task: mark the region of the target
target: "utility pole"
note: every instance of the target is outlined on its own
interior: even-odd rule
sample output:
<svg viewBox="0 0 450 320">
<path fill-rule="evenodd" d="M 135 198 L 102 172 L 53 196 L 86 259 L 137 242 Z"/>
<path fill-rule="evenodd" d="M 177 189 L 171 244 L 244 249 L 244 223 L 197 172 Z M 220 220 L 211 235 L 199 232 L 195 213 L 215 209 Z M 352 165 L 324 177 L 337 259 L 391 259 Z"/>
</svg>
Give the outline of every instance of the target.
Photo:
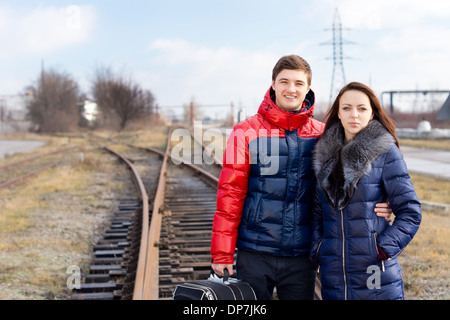
<svg viewBox="0 0 450 320">
<path fill-rule="evenodd" d="M 234 104 L 235 103 L 231 102 L 231 114 L 230 119 L 231 127 L 234 127 Z"/>
<path fill-rule="evenodd" d="M 191 101 L 190 106 L 190 124 L 193 128 L 194 124 L 194 119 L 195 121 L 194 112 L 194 101 Z"/>
<path fill-rule="evenodd" d="M 0 119 L 1 127 L 0 125 L 1 131 L 2 132 L 6 132 L 6 115 L 5 117 L 6 111 L 6 100 L 2 99 L 0 99 Z"/>
<path fill-rule="evenodd" d="M 40 78 L 41 82 L 41 90 L 44 85 L 44 72 L 45 74 L 44 67 L 44 59 L 42 59 L 41 62 L 41 80 Z"/>
</svg>

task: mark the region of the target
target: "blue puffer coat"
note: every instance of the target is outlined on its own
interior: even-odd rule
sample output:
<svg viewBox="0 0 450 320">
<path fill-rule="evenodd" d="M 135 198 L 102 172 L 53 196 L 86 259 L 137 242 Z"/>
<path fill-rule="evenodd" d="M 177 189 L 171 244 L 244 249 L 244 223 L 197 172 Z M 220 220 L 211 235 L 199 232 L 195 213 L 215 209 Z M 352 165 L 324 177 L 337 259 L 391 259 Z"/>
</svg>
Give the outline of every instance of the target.
<svg viewBox="0 0 450 320">
<path fill-rule="evenodd" d="M 344 144 L 344 132 L 339 122 L 326 131 L 314 150 L 314 167 L 318 184 L 313 215 L 313 235 L 311 251 L 311 258 L 319 263 L 320 267 L 322 287 L 322 295 L 324 299 L 356 299 L 360 300 L 379 299 L 404 299 L 402 273 L 397 257 L 417 232 L 421 219 L 420 203 L 417 197 L 401 153 L 394 143 L 394 139 L 378 121 L 372 120 L 367 127 L 358 134 L 348 143 Z M 374 213 L 375 204 L 384 202 L 388 199 L 395 216 L 392 226 Z M 378 260 L 378 252 L 381 248 L 389 259 L 382 262 Z"/>
</svg>

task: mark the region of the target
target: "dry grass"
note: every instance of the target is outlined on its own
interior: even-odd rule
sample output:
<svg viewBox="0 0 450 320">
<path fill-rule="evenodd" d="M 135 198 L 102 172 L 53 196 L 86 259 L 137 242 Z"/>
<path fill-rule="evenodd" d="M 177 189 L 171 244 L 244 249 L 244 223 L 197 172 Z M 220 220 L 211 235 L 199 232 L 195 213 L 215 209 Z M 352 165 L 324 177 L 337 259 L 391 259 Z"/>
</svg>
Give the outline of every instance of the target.
<svg viewBox="0 0 450 320">
<path fill-rule="evenodd" d="M 446 212 L 434 211 L 422 211 L 422 221 L 418 232 L 413 240 L 399 258 L 404 273 L 405 293 L 405 298 L 410 299 L 450 299 L 450 290 L 449 286 L 450 272 L 450 248 L 448 244 L 450 243 L 450 214 Z M 450 181 L 417 174 L 410 174 L 417 194 L 420 200 L 441 203 L 450 204 Z"/>
<path fill-rule="evenodd" d="M 450 204 L 450 181 L 446 180 L 419 174 L 410 174 L 412 180 L 417 194 L 420 200 L 425 201 L 440 203 Z"/>
<path fill-rule="evenodd" d="M 405 295 L 407 299 L 450 299 L 450 290 L 449 286 L 450 272 L 450 248 L 448 244 L 450 240 L 450 220 L 449 215 L 437 212 L 423 212 L 422 221 L 418 232 L 413 240 L 399 258 L 400 263 L 404 272 Z"/>
<path fill-rule="evenodd" d="M 166 148 L 168 128 L 162 127 L 157 127 L 150 130 L 144 131 L 138 131 L 135 136 L 130 143 L 143 147 L 148 147 L 158 149 L 164 152 Z"/>
<path fill-rule="evenodd" d="M 8 190 L 2 190 L 0 201 L 0 299 L 64 299 L 68 291 L 65 285 L 68 276 L 65 272 L 70 265 L 79 265 L 83 271 L 90 259 L 90 248 L 109 215 L 117 205 L 117 194 L 123 194 L 125 187 L 122 182 L 117 182 L 114 178 L 117 174 L 128 175 L 125 169 L 115 166 L 117 161 L 109 160 L 101 152 L 85 153 L 83 160 L 79 162 L 75 154 L 66 164 L 43 173 L 27 183 Z"/>
<path fill-rule="evenodd" d="M 103 132 L 97 135 L 105 137 L 112 138 L 119 143 L 126 143 L 142 147 L 158 149 L 162 151 L 165 151 L 167 139 L 168 127 L 160 126 L 155 126 L 146 130 L 142 130 L 130 132 L 124 132 L 118 135 L 113 133 Z"/>
<path fill-rule="evenodd" d="M 400 145 L 401 146 L 405 145 L 406 146 L 431 149 L 441 150 L 445 150 L 450 151 L 450 139 L 430 140 L 425 140 L 405 139 L 399 139 Z"/>
<path fill-rule="evenodd" d="M 46 172 L 37 177 L 33 182 L 11 190 L 2 191 L 2 200 L 3 204 L 0 209 L 0 237 L 7 233 L 23 230 L 29 226 L 28 217 L 27 213 L 34 208 L 46 208 L 45 194 L 59 191 L 66 192 L 72 188 L 80 188 L 86 184 L 85 177 L 77 176 L 72 169 L 66 170 L 57 169 Z"/>
</svg>

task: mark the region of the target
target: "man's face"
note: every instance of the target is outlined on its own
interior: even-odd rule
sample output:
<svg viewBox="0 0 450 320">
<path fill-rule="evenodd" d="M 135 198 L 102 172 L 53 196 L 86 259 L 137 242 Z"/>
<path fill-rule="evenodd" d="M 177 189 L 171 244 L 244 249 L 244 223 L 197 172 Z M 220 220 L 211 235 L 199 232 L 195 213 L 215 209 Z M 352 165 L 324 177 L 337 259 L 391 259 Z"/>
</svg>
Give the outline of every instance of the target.
<svg viewBox="0 0 450 320">
<path fill-rule="evenodd" d="M 283 109 L 287 111 L 297 111 L 301 109 L 304 100 L 306 95 L 310 89 L 307 79 L 307 75 L 304 71 L 300 70 L 295 70 L 283 69 L 276 77 L 275 81 L 272 81 L 272 88 L 274 89 L 276 96 L 276 105 Z"/>
</svg>

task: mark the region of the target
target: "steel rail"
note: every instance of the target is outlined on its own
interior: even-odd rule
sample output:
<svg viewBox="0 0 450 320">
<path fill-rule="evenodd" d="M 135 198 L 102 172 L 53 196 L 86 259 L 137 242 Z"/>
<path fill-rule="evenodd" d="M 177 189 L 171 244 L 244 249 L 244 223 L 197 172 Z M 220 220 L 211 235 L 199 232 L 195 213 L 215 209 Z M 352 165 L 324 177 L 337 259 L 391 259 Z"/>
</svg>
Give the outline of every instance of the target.
<svg viewBox="0 0 450 320">
<path fill-rule="evenodd" d="M 218 188 L 218 178 L 192 164 L 186 163 L 180 158 L 170 155 L 170 138 L 172 130 L 170 130 L 168 136 L 166 151 L 163 153 L 158 150 L 140 147 L 141 149 L 146 150 L 164 155 L 163 163 L 161 169 L 156 194 L 154 199 L 152 216 L 150 224 L 145 253 L 142 249 L 139 259 L 139 264 L 145 264 L 145 272 L 143 285 L 137 283 L 141 280 L 137 278 L 135 288 L 138 287 L 133 297 L 134 300 L 157 300 L 159 297 L 159 246 L 163 213 L 165 190 L 168 162 L 169 157 L 182 165 L 186 166 L 198 174 L 200 178 L 213 187 Z"/>
<path fill-rule="evenodd" d="M 139 257 L 146 257 L 149 225 L 149 214 L 148 195 L 144 185 L 141 178 L 133 164 L 126 158 L 120 154 L 111 149 L 104 147 L 104 149 L 111 153 L 115 155 L 124 162 L 125 162 L 131 171 L 133 180 L 140 194 L 141 199 L 142 203 L 142 224 L 141 239 L 140 246 Z M 134 288 L 133 299 L 142 297 L 143 287 L 145 272 L 145 260 L 139 259 L 136 272 L 136 278 Z"/>
<path fill-rule="evenodd" d="M 176 163 L 180 163 L 180 165 L 183 165 L 198 173 L 199 175 L 205 182 L 214 187 L 218 187 L 218 177 L 217 177 L 193 164 L 188 163 L 183 161 L 185 160 L 181 158 L 174 155 L 167 156 L 169 157 L 173 160 L 171 161 L 176 160 Z M 165 155 L 165 153 L 161 151 L 156 149 L 136 146 L 130 145 L 127 146 L 159 154 L 163 159 Z M 217 164 L 220 165 L 221 167 L 221 164 Z"/>
<path fill-rule="evenodd" d="M 34 170 L 28 173 L 4 182 L 0 184 L 0 189 L 6 188 L 23 182 L 37 175 L 38 174 L 58 165 L 62 161 L 58 160 Z M 75 146 L 59 149 L 54 151 L 39 155 L 29 158 L 21 160 L 1 166 L 0 167 L 0 171 L 13 168 L 26 163 L 48 156 L 62 153 L 65 151 L 76 150 L 80 146 Z"/>
<path fill-rule="evenodd" d="M 147 300 L 154 300 L 158 299 L 159 291 L 159 243 L 161 228 L 165 189 L 167 170 L 167 165 L 170 148 L 170 138 L 172 130 L 170 128 L 168 135 L 166 148 L 158 182 L 157 190 L 154 199 L 152 217 L 147 239 L 145 256 L 140 255 L 139 262 L 141 262 L 141 258 L 143 258 L 145 262 L 145 275 L 143 281 L 143 290 L 141 295 L 132 296 L 135 301 L 140 299 Z"/>
<path fill-rule="evenodd" d="M 55 166 L 61 162 L 59 160 L 48 165 L 42 167 L 29 173 L 23 175 L 19 177 L 12 179 L 1 184 L 0 185 L 0 189 L 6 188 L 11 186 L 17 184 L 21 183 L 33 177 L 42 172 Z"/>
<path fill-rule="evenodd" d="M 75 146 L 71 147 L 67 147 L 43 154 L 35 156 L 15 162 L 0 166 L 0 171 L 10 168 L 12 168 L 31 161 L 42 158 L 46 156 L 57 154 L 74 149 L 74 150 L 80 147 L 78 146 Z"/>
</svg>

